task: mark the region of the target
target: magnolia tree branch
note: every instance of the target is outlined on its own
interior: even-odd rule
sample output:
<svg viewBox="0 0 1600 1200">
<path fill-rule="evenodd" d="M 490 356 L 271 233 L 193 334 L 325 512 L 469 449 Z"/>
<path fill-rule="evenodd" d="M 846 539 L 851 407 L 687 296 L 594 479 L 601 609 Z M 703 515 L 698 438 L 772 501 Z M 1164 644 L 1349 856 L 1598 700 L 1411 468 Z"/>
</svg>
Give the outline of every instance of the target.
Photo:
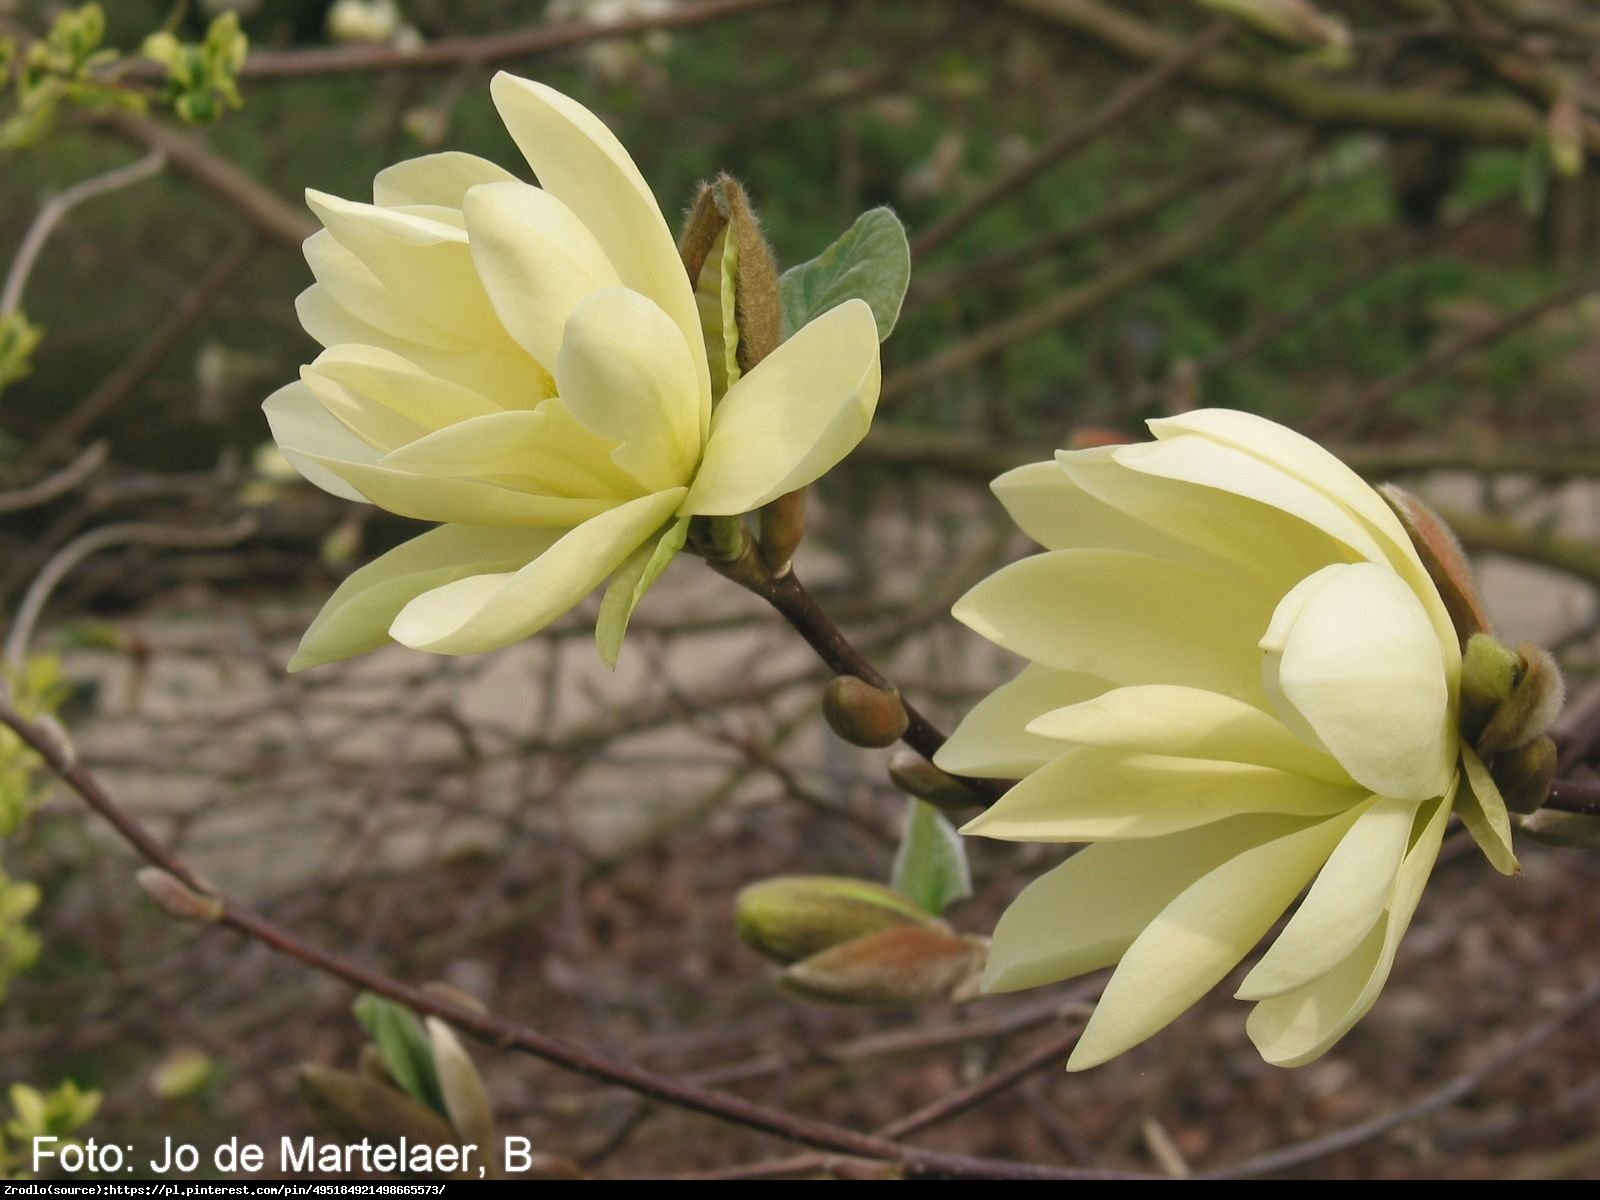
<svg viewBox="0 0 1600 1200">
<path fill-rule="evenodd" d="M 169 913 L 228 928 L 318 972 L 403 1004 L 419 1014 L 438 1017 L 480 1041 L 525 1053 L 586 1077 L 625 1088 L 640 1095 L 824 1151 L 898 1165 L 907 1176 L 924 1177 L 1068 1180 L 1148 1177 L 1136 1173 L 1048 1166 L 946 1153 L 909 1146 L 884 1137 L 859 1133 L 828 1122 L 783 1111 L 614 1059 L 584 1044 L 543 1033 L 500 1016 L 456 1004 L 310 942 L 239 903 L 221 895 L 114 798 L 56 731 L 23 717 L 7 701 L 0 701 L 0 723 L 14 731 L 60 779 L 160 872 L 147 888 Z"/>
</svg>

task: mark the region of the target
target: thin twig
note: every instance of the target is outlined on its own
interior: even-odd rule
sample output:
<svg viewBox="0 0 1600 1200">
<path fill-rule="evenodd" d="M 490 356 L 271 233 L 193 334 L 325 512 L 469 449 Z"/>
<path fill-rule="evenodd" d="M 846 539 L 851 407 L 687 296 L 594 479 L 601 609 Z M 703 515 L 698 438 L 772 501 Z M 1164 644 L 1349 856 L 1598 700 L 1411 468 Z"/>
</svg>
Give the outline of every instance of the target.
<svg viewBox="0 0 1600 1200">
<path fill-rule="evenodd" d="M 42 207 L 27 231 L 9 268 L 0 295 L 0 316 L 20 309 L 24 289 L 38 257 L 55 228 L 73 208 L 89 200 L 141 182 L 159 172 L 165 164 L 165 156 L 158 150 L 152 150 L 139 160 L 78 182 L 55 196 Z"/>
<path fill-rule="evenodd" d="M 64 467 L 26 486 L 0 493 L 0 514 L 14 513 L 43 505 L 72 490 L 91 476 L 107 459 L 110 449 L 109 443 L 103 440 L 91 444 Z"/>
</svg>

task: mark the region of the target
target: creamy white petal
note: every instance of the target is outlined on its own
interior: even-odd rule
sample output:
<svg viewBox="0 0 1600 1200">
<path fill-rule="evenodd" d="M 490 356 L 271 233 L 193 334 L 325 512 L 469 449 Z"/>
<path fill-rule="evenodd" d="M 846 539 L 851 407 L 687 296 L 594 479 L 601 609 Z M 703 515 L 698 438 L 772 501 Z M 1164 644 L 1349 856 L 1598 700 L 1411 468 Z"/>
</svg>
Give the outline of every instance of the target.
<svg viewBox="0 0 1600 1200">
<path fill-rule="evenodd" d="M 1266 1062 L 1283 1067 L 1303 1066 L 1324 1054 L 1370 1010 L 1380 994 L 1437 858 L 1450 810 L 1450 797 L 1424 805 L 1420 819 L 1421 829 L 1402 866 L 1387 913 L 1343 963 L 1311 984 L 1279 997 L 1257 1003 L 1247 1022 L 1247 1032 Z"/>
<path fill-rule="evenodd" d="M 574 418 L 596 435 L 617 442 L 612 461 L 646 489 L 655 491 L 687 484 L 699 457 L 699 405 L 692 351 L 670 318 L 647 296 L 620 286 L 592 293 L 580 303 L 568 321 L 554 370 L 560 396 Z"/>
<path fill-rule="evenodd" d="M 505 125 L 544 188 L 584 219 L 619 272 L 623 284 L 650 297 L 675 321 L 688 344 L 699 346 L 702 334 L 691 287 L 672 235 L 650 189 L 625 149 L 603 122 L 577 102 L 544 85 L 500 72 L 491 81 L 491 94 Z M 710 404 L 709 369 L 703 353 L 696 356 L 697 384 L 708 409 Z"/>
<path fill-rule="evenodd" d="M 353 252 L 338 242 L 330 231 L 322 229 L 308 237 L 301 247 L 319 288 L 359 323 L 354 336 L 340 336 L 330 343 L 307 325 L 308 331 L 325 345 L 349 342 L 383 345 L 394 343 L 427 345 L 439 349 L 462 350 L 470 341 L 423 318 L 414 307 L 380 280 Z M 380 334 L 377 339 L 367 336 L 369 330 Z"/>
<path fill-rule="evenodd" d="M 447 151 L 411 158 L 381 170 L 373 180 L 374 203 L 384 207 L 431 206 L 460 209 L 466 192 L 477 185 L 506 181 L 516 182 L 516 176 L 489 160 L 464 152 Z"/>
<path fill-rule="evenodd" d="M 1423 602 L 1445 654 L 1446 671 L 1453 685 L 1459 666 L 1459 649 L 1447 612 L 1427 574 L 1408 535 L 1387 502 L 1355 472 L 1317 443 L 1283 426 L 1253 414 L 1223 409 L 1206 409 L 1148 422 L 1157 439 L 1193 434 L 1243 450 L 1300 479 L 1348 508 L 1382 538 L 1387 557 Z"/>
<path fill-rule="evenodd" d="M 565 530 L 493 529 L 447 524 L 402 544 L 352 573 L 330 597 L 304 635 L 288 670 L 297 671 L 367 652 L 389 642 L 388 627 L 400 610 L 419 594 L 469 576 L 515 570 L 544 552 Z"/>
<path fill-rule="evenodd" d="M 1059 757 L 1066 749 L 1060 742 L 1025 731 L 1028 724 L 1041 714 L 1097 696 L 1113 685 L 1097 676 L 1030 665 L 1015 679 L 993 690 L 966 714 L 933 759 L 944 770 L 963 775 L 1019 778 Z"/>
<path fill-rule="evenodd" d="M 1218 568 L 1281 593 L 1295 581 L 1328 562 L 1357 557 L 1316 528 L 1277 509 L 1231 493 L 1131 469 L 1116 458 L 1125 447 L 1101 447 L 1088 450 L 1057 452 L 1057 461 L 1079 486 L 1106 504 L 1217 560 Z"/>
<path fill-rule="evenodd" d="M 1045 552 L 1011 564 L 975 586 L 953 607 L 954 616 L 985 638 L 1036 662 L 1060 669 L 1086 671 L 1121 684 L 1172 683 L 1215 691 L 1258 705 L 1263 702 L 1256 644 L 1278 597 L 1239 579 L 1137 554 L 1093 549 Z"/>
<path fill-rule="evenodd" d="M 286 454 L 297 453 L 341 479 L 374 504 L 397 515 L 430 522 L 493 526 L 572 526 L 617 506 L 617 500 L 600 497 L 566 497 L 542 495 L 476 479 L 428 475 L 375 463 L 350 461 L 297 450 L 279 443 Z"/>
<path fill-rule="evenodd" d="M 1472 746 L 1462 742 L 1460 750 L 1465 778 L 1461 780 L 1456 799 L 1455 810 L 1477 845 L 1497 871 L 1506 875 L 1517 875 L 1522 870 L 1513 850 L 1510 820 L 1504 800 L 1491 774 Z"/>
<path fill-rule="evenodd" d="M 1290 595 L 1299 610 L 1283 635 L 1284 622 L 1275 620 L 1271 629 L 1282 637 L 1282 654 L 1268 653 L 1267 666 L 1288 704 L 1305 719 L 1325 747 L 1357 781 L 1376 793 L 1408 800 L 1440 796 L 1449 784 L 1458 740 L 1451 726 L 1451 698 L 1432 625 L 1419 599 L 1391 569 L 1362 562 L 1324 571 L 1314 591 Z"/>
<path fill-rule="evenodd" d="M 1159 441 L 1190 434 L 1241 450 L 1266 462 L 1275 469 L 1294 476 L 1359 515 L 1384 536 L 1395 549 L 1415 560 L 1416 556 L 1408 535 L 1387 503 L 1357 473 L 1316 442 L 1280 424 L 1246 412 L 1217 408 L 1196 410 L 1173 417 L 1150 420 L 1147 425 Z"/>
<path fill-rule="evenodd" d="M 510 336 L 538 361 L 553 371 L 568 318 L 588 294 L 621 285 L 621 278 L 588 226 L 552 193 L 517 181 L 474 188 L 466 197 L 464 210 L 474 265 L 500 319 Z"/>
<path fill-rule="evenodd" d="M 301 293 L 296 300 L 297 314 L 306 333 L 326 348 L 353 345 L 383 349 L 409 361 L 432 377 L 447 380 L 485 396 L 503 408 L 532 408 L 554 393 L 553 380 L 535 361 L 507 341 L 513 353 L 482 347 L 460 347 L 441 332 L 426 342 L 411 341 L 363 319 L 342 302 L 321 281 Z"/>
<path fill-rule="evenodd" d="M 985 993 L 1006 992 L 1047 984 L 1114 964 L 1171 901 L 1202 876 L 1246 850 L 1303 827 L 1303 823 L 1280 817 L 1242 817 L 1148 841 L 1096 844 L 1085 848 L 1027 886 L 1005 911 L 994 932 L 982 986 Z"/>
<path fill-rule="evenodd" d="M 1181 436 L 1155 442 L 1118 447 L 1112 456 L 1121 465 L 1143 474 L 1158 476 L 1233 494 L 1285 513 L 1308 524 L 1367 561 L 1387 563 L 1385 551 L 1363 523 L 1344 506 L 1274 464 L 1230 446 L 1201 437 Z M 1200 496 L 1197 503 L 1206 504 L 1210 497 Z"/>
<path fill-rule="evenodd" d="M 381 463 L 386 467 L 425 474 L 471 478 L 544 494 L 622 500 L 637 498 L 642 492 L 637 483 L 615 467 L 610 457 L 614 444 L 591 434 L 566 416 L 560 400 L 550 400 L 534 411 L 498 412 L 463 420 L 425 436 L 385 456 Z"/>
<path fill-rule="evenodd" d="M 537 558 L 512 574 L 470 576 L 417 596 L 395 617 L 389 632 L 395 640 L 419 650 L 445 654 L 469 654 L 495 650 L 532 635 L 577 604 L 669 519 L 682 497 L 682 489 L 674 489 L 625 503 L 568 531 Z"/>
<path fill-rule="evenodd" d="M 431 376 L 402 355 L 374 346 L 351 344 L 325 351 L 311 364 L 301 368 L 301 377 L 326 408 L 362 440 L 386 452 L 454 423 L 504 411 L 488 398 L 457 384 Z"/>
<path fill-rule="evenodd" d="M 1097 548 L 1116 549 L 1209 566 L 1215 558 L 1110 505 L 1084 490 L 1059 462 L 1053 460 L 1024 465 L 998 476 L 990 487 L 1022 531 L 1047 549 Z"/>
<path fill-rule="evenodd" d="M 305 455 L 294 447 L 314 447 L 335 457 L 372 462 L 377 459 L 377 451 L 356 436 L 328 412 L 304 383 L 296 382 L 280 388 L 264 401 L 263 409 L 274 439 L 290 463 L 308 482 L 340 498 L 365 503 L 367 498 L 335 473 Z"/>
<path fill-rule="evenodd" d="M 962 827 L 962 833 L 1015 841 L 1070 842 L 1151 838 L 1241 815 L 1264 814 L 1325 818 L 1365 802 L 1366 791 L 1269 768 L 1237 763 L 1142 754 L 1082 746 L 1069 751 L 1020 780 L 985 811 Z"/>
<path fill-rule="evenodd" d="M 1218 983 L 1256 944 L 1315 873 L 1356 817 L 1354 813 L 1335 817 L 1246 850 L 1212 870 L 1181 892 L 1142 930 L 1119 963 L 1068 1062 L 1068 1070 L 1082 1070 L 1105 1062 L 1158 1032 Z"/>
<path fill-rule="evenodd" d="M 307 191 L 307 202 L 335 240 L 357 257 L 400 303 L 428 322 L 469 343 L 495 344 L 509 341 L 477 275 L 466 234 L 452 225 L 388 208 L 348 201 L 323 193 Z"/>
<path fill-rule="evenodd" d="M 868 304 L 853 298 L 808 323 L 744 376 L 723 397 L 713 412 L 706 450 L 683 512 L 690 515 L 732 515 L 751 511 L 791 491 L 810 484 L 845 457 L 865 437 L 877 403 L 881 381 L 877 327 Z"/>
<path fill-rule="evenodd" d="M 1292 918 L 1235 994 L 1243 1000 L 1261 1000 L 1284 994 L 1321 978 L 1358 950 L 1367 933 L 1391 901 L 1419 808 L 1418 801 L 1378 799 L 1355 823 L 1336 848 Z"/>
<path fill-rule="evenodd" d="M 1119 688 L 1033 718 L 1027 733 L 1071 743 L 1163 755 L 1256 764 L 1343 785 L 1352 783 L 1347 773 L 1331 757 L 1305 744 L 1269 713 L 1233 698 L 1201 689 L 1161 684 Z"/>
</svg>

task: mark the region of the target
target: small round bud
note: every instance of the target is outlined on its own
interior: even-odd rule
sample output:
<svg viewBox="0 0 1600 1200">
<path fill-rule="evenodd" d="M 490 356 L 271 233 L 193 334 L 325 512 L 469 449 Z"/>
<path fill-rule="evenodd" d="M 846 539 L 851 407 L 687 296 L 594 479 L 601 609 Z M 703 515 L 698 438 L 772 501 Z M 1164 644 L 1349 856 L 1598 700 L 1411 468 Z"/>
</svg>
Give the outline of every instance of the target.
<svg viewBox="0 0 1600 1200">
<path fill-rule="evenodd" d="M 840 737 L 854 745 L 870 748 L 883 748 L 894 744 L 906 731 L 910 722 L 898 692 L 875 687 L 856 676 L 838 676 L 829 682 L 824 692 L 823 713 L 829 725 Z"/>
</svg>

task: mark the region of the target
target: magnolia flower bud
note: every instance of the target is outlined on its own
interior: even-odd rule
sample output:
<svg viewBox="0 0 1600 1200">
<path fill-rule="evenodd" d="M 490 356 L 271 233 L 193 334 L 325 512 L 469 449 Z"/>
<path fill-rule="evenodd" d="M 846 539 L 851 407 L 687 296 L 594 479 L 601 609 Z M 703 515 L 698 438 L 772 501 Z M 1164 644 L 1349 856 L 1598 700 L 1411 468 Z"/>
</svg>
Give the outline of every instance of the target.
<svg viewBox="0 0 1600 1200">
<path fill-rule="evenodd" d="M 826 876 L 795 876 L 770 879 L 748 886 L 740 892 L 736 902 L 736 917 L 739 936 L 747 945 L 776 962 L 789 964 L 850 941 L 888 929 L 928 925 L 933 921 L 912 899 L 891 888 L 860 879 Z"/>
<path fill-rule="evenodd" d="M 897 691 L 875 687 L 856 676 L 837 676 L 826 686 L 823 698 L 823 713 L 830 727 L 844 740 L 861 747 L 880 748 L 892 745 L 904 734 L 909 724 L 909 718 Z"/>
<path fill-rule="evenodd" d="M 973 997 L 988 953 L 984 939 L 956 934 L 941 921 L 888 929 L 835 946 L 789 966 L 777 980 L 779 989 L 796 998 L 819 1003 L 871 1006 L 911 1006 L 940 1001 L 957 1001 Z"/>
</svg>

